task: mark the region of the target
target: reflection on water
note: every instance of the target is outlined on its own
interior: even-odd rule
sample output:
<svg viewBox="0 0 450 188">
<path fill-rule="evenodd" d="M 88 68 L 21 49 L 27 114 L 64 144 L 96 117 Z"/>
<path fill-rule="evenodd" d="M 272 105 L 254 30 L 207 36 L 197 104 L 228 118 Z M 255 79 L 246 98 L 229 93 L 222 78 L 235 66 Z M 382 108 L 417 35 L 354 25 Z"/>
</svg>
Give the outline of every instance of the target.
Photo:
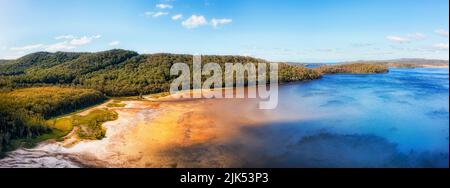
<svg viewBox="0 0 450 188">
<path fill-rule="evenodd" d="M 312 167 L 448 167 L 449 138 L 449 69 L 392 69 L 389 74 L 365 75 L 336 75 L 326 76 L 321 80 L 282 87 L 280 91 L 280 104 L 275 113 L 290 114 L 300 114 L 304 117 L 314 117 L 304 119 L 300 121 L 271 123 L 258 130 L 248 130 L 253 136 L 263 138 L 267 141 L 266 146 L 272 150 L 282 150 L 278 156 L 272 155 L 276 160 L 271 163 L 283 166 Z M 314 116 L 321 113 L 320 117 Z"/>
<path fill-rule="evenodd" d="M 292 117 L 288 119 L 280 118 L 273 122 L 239 127 L 239 133 L 225 142 L 217 143 L 206 143 L 177 148 L 168 149 L 167 156 L 177 156 L 174 160 L 186 164 L 196 164 L 200 166 L 218 166 L 220 159 L 224 158 L 235 163 L 227 163 L 225 167 L 367 167 L 448 167 L 449 155 L 449 69 L 392 69 L 389 74 L 365 75 L 334 75 L 326 76 L 321 80 L 295 84 L 287 85 L 280 88 L 280 103 L 278 109 L 271 111 L 265 111 L 264 114 L 274 117 Z M 199 162 L 210 162 L 203 165 Z"/>
<path fill-rule="evenodd" d="M 320 80 L 280 86 L 279 107 L 274 110 L 258 110 L 258 100 L 242 99 L 223 99 L 163 102 L 139 101 L 128 101 L 126 107 L 118 109 L 119 120 L 104 124 L 108 130 L 107 137 L 101 141 L 85 142 L 70 148 L 64 148 L 57 145 L 45 145 L 29 151 L 12 152 L 9 157 L 0 161 L 0 165 L 18 167 L 29 166 L 30 161 L 42 167 L 42 155 L 49 164 L 44 167 L 70 166 L 79 162 L 86 166 L 127 167 L 448 167 L 449 153 L 449 69 L 392 69 L 390 73 L 370 75 L 329 75 Z"/>
</svg>

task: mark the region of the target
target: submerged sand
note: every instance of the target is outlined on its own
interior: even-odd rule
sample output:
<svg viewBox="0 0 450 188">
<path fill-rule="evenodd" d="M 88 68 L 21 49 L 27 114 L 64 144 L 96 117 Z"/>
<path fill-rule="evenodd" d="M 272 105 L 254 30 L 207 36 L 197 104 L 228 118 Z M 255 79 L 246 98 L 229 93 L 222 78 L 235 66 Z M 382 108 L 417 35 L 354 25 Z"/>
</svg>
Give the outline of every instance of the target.
<svg viewBox="0 0 450 188">
<path fill-rule="evenodd" d="M 0 160 L 0 167 L 133 167 L 240 167 L 246 162 L 236 152 L 239 148 L 239 144 L 232 143 L 236 138 L 257 148 L 259 143 L 254 139 L 242 137 L 240 133 L 241 129 L 248 126 L 256 126 L 260 124 L 282 119 L 289 120 L 288 115 L 279 116 L 264 110 L 258 110 L 259 100 L 255 99 L 208 99 L 176 100 L 171 97 L 167 98 L 123 101 L 126 106 L 119 108 L 111 108 L 119 114 L 119 118 L 115 121 L 107 122 L 102 125 L 107 129 L 106 138 L 96 141 L 83 141 L 73 144 L 66 144 L 72 140 L 68 138 L 63 142 L 46 142 L 33 149 L 26 150 L 22 149 L 12 152 L 4 159 Z M 104 104 L 95 108 L 105 108 Z"/>
</svg>

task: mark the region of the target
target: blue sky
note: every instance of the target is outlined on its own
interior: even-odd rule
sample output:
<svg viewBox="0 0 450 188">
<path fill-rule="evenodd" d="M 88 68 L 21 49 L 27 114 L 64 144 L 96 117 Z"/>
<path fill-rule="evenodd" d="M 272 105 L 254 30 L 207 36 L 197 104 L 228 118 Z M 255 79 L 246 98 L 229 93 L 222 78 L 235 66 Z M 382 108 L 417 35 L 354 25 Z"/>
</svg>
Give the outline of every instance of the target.
<svg viewBox="0 0 450 188">
<path fill-rule="evenodd" d="M 142 53 L 154 53 L 163 52 L 192 54 L 247 55 L 275 61 L 320 62 L 334 62 L 338 61 L 406 58 L 420 58 L 449 59 L 449 0 L 443 0 L 222 0 L 0 0 L 0 58 L 16 58 L 28 53 L 39 51 L 100 51 L 115 48 L 129 49 Z"/>
</svg>

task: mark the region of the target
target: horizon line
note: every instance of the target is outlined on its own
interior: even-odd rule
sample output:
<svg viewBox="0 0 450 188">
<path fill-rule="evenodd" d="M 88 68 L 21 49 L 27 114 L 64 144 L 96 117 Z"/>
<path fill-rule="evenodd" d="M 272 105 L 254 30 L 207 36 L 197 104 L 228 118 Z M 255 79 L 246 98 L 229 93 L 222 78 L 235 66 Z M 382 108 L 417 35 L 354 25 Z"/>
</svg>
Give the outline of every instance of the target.
<svg viewBox="0 0 450 188">
<path fill-rule="evenodd" d="M 194 56 L 194 55 L 217 56 L 233 56 L 248 57 L 262 60 L 270 62 L 285 63 L 304 63 L 302 64 L 309 63 L 343 63 L 350 62 L 379 61 L 414 60 L 440 61 L 449 61 L 449 59 L 428 58 L 414 57 L 404 57 L 398 58 L 382 59 L 368 59 L 346 60 L 334 60 L 312 61 L 287 61 L 271 60 L 259 57 L 247 55 L 233 54 L 193 54 L 185 53 L 163 52 L 150 52 L 152 53 L 145 52 L 141 52 L 134 50 L 129 50 L 121 48 L 113 48 L 108 50 L 90 51 L 57 51 L 53 52 L 47 51 L 39 51 L 28 53 L 22 56 L 15 58 L 0 58 L 0 60 L 14 61 L 29 55 L 39 53 L 48 53 L 52 54 L 57 53 L 98 53 L 111 51 L 116 50 L 130 51 L 138 53 L 140 55 L 154 55 L 159 54 L 182 55 L 190 55 Z"/>
</svg>

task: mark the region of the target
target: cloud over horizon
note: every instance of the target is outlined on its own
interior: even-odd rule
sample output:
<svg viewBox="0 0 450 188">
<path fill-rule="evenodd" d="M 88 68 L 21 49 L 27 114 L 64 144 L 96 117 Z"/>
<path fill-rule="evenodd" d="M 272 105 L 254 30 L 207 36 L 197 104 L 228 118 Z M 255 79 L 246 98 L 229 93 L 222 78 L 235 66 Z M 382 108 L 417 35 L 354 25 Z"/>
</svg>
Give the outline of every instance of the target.
<svg viewBox="0 0 450 188">
<path fill-rule="evenodd" d="M 347 6 L 335 1 L 320 2 L 310 1 L 287 1 L 282 4 L 274 0 L 248 2 L 232 1 L 202 0 L 198 1 L 186 0 L 124 1 L 112 3 L 102 3 L 95 1 L 83 3 L 55 2 L 51 0 L 29 1 L 21 3 L 0 0 L 0 6 L 10 11 L 0 11 L 0 25 L 4 26 L 0 36 L 0 58 L 11 57 L 21 53 L 49 50 L 54 51 L 98 51 L 118 46 L 139 52 L 157 52 L 223 54 L 256 54 L 255 57 L 277 61 L 327 61 L 331 62 L 343 60 L 409 58 L 425 58 L 448 59 L 447 48 L 449 35 L 448 22 L 448 0 L 437 0 L 430 3 L 423 1 L 416 1 L 409 3 L 405 0 L 391 2 L 387 0 L 378 0 L 374 2 L 360 2 L 356 3 L 351 0 L 343 0 Z M 254 46 L 267 51 L 262 52 L 252 52 L 242 46 Z M 92 38 L 97 32 L 106 35 L 100 39 Z M 398 11 L 384 11 L 387 5 Z M 290 52 L 269 49 L 273 48 L 290 49 Z M 25 11 L 27 7 L 35 7 L 34 11 Z M 311 14 L 311 12 L 319 11 L 327 14 Z M 348 10 L 353 14 L 340 14 Z M 68 6 L 74 11 L 66 11 Z M 199 43 L 186 43 L 191 40 Z M 379 15 L 383 11 L 383 20 Z M 331 23 L 329 18 L 335 18 Z M 120 44 L 112 43 L 118 40 Z M 326 49 L 341 49 L 331 51 Z"/>
<path fill-rule="evenodd" d="M 111 42 L 107 45 L 112 46 L 116 46 L 120 44 L 120 43 L 121 42 L 116 40 Z"/>
<path fill-rule="evenodd" d="M 435 29 L 435 33 L 441 36 L 446 37 L 448 38 L 449 36 L 449 31 L 447 30 L 441 29 L 437 29 L 436 31 Z"/>
<path fill-rule="evenodd" d="M 440 43 L 433 45 L 433 48 L 437 50 L 449 50 L 449 43 Z"/>
<path fill-rule="evenodd" d="M 401 43 L 406 43 L 414 41 L 419 40 L 425 39 L 427 37 L 424 34 L 420 33 L 415 33 L 411 34 L 408 34 L 404 36 L 392 35 L 386 36 L 385 38 L 390 41 L 392 42 Z"/>
<path fill-rule="evenodd" d="M 70 41 L 70 44 L 73 45 L 77 46 L 81 45 L 85 45 L 91 43 L 92 41 L 92 40 L 101 38 L 101 35 L 97 35 L 93 36 L 89 36 L 91 37 L 85 36 L 79 38 L 75 38 Z"/>
<path fill-rule="evenodd" d="M 182 22 L 182 26 L 188 29 L 193 29 L 202 26 L 206 25 L 210 25 L 215 28 L 219 27 L 219 26 L 228 24 L 232 23 L 233 20 L 224 18 L 220 19 L 214 18 L 210 20 L 212 21 L 207 21 L 207 20 L 204 16 L 198 15 L 193 15 L 190 17 Z"/>
<path fill-rule="evenodd" d="M 211 21 L 211 25 L 214 27 L 218 27 L 220 25 L 224 25 L 232 23 L 232 19 L 219 19 L 213 18 Z"/>
<path fill-rule="evenodd" d="M 38 49 L 42 48 L 45 45 L 41 44 L 34 44 L 30 45 L 27 45 L 19 47 L 14 47 L 10 48 L 10 50 L 15 51 L 26 51 Z"/>
<path fill-rule="evenodd" d="M 171 17 L 171 19 L 175 21 L 178 20 L 182 19 L 183 17 L 183 15 L 182 14 L 178 14 Z"/>
<path fill-rule="evenodd" d="M 145 12 L 144 15 L 147 16 L 151 17 L 156 18 L 163 16 L 165 16 L 169 14 L 168 12 Z"/>
<path fill-rule="evenodd" d="M 192 15 L 192 16 L 187 19 L 181 23 L 186 28 L 191 29 L 196 28 L 200 26 L 206 25 L 207 23 L 206 18 L 203 16 Z"/>
<path fill-rule="evenodd" d="M 166 4 L 157 4 L 156 7 L 160 9 L 171 9 L 174 7 L 172 5 Z"/>
<path fill-rule="evenodd" d="M 64 39 L 64 40 L 65 41 L 48 44 L 34 44 L 17 47 L 13 47 L 9 49 L 12 51 L 15 51 L 19 53 L 19 54 L 28 53 L 33 51 L 37 51 L 42 50 L 51 52 L 62 51 L 66 51 L 75 49 L 79 46 L 83 46 L 91 43 L 93 40 L 98 39 L 102 37 L 101 35 L 88 36 L 76 37 L 72 35 L 62 35 L 54 37 L 55 40 L 60 41 Z"/>
</svg>

